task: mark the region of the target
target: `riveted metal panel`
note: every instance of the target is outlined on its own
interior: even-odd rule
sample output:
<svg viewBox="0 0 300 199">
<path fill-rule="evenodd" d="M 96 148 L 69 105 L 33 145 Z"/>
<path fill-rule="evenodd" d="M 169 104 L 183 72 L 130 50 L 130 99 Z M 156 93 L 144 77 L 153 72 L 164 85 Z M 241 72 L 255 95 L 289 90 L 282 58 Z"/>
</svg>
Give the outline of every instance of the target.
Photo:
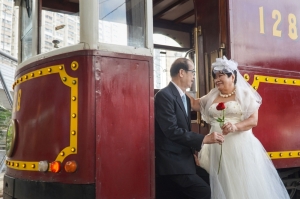
<svg viewBox="0 0 300 199">
<path fill-rule="evenodd" d="M 152 58 L 146 57 L 138 59 L 134 56 L 125 56 L 121 57 L 113 55 L 107 56 L 98 57 L 98 64 L 96 67 L 96 133 L 97 147 L 96 145 L 97 163 L 96 170 L 98 183 L 96 188 L 97 192 L 97 198 L 112 198 L 116 199 L 131 198 L 154 198 L 154 170 L 153 165 L 154 161 L 153 146 L 153 105 Z"/>
</svg>

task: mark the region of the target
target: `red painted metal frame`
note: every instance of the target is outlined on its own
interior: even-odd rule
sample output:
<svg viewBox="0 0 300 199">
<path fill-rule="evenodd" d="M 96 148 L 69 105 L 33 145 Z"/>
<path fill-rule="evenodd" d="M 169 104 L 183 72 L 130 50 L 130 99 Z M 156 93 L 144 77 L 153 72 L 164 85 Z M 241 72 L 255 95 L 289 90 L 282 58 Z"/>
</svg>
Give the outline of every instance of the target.
<svg viewBox="0 0 300 199">
<path fill-rule="evenodd" d="M 300 5 L 298 1 L 294 0 L 289 1 L 271 0 L 262 1 L 256 0 L 255 1 L 241 0 L 237 1 L 229 0 L 230 38 L 230 44 L 231 58 L 238 62 L 242 73 L 246 73 L 250 75 L 250 85 L 254 80 L 254 75 L 264 75 L 274 77 L 300 79 L 300 75 L 299 68 L 300 60 L 297 49 L 299 48 L 299 38 L 293 39 L 289 37 L 289 25 L 294 21 L 289 21 L 288 17 L 292 13 L 299 22 L 300 18 Z M 259 111 L 259 119 L 258 126 L 254 129 L 254 133 L 262 143 L 268 152 L 278 151 L 277 152 L 283 151 L 300 150 L 300 138 L 298 134 L 299 128 L 298 120 L 300 121 L 298 100 L 300 96 L 300 90 L 299 86 L 264 83 L 260 83 L 258 90 L 263 99 L 263 103 Z M 272 160 L 277 168 L 300 167 L 300 158 L 289 158 L 283 159 Z M 299 35 L 300 27 L 298 22 L 295 26 Z M 281 31 L 281 37 L 276 32 L 276 30 Z M 280 22 L 276 27 L 276 21 Z M 279 14 L 282 19 L 279 21 Z"/>
<path fill-rule="evenodd" d="M 99 198 L 112 198 L 116 199 L 131 198 L 154 198 L 154 174 L 153 165 L 154 161 L 153 132 L 153 81 L 152 58 L 148 58 L 129 55 L 120 56 L 116 54 L 112 54 L 108 56 L 103 55 L 96 57 L 96 76 L 101 81 L 96 81 L 96 130 L 97 134 L 96 161 L 96 178 L 102 183 L 97 183 L 96 193 Z"/>
<path fill-rule="evenodd" d="M 154 150 L 153 109 L 153 80 L 152 57 L 122 54 L 88 50 L 67 53 L 35 62 L 20 69 L 16 74 L 16 79 L 32 71 L 55 65 L 63 64 L 69 76 L 78 78 L 78 149 L 77 154 L 70 155 L 64 160 L 63 165 L 69 160 L 75 160 L 78 164 L 78 170 L 74 173 L 67 173 L 63 170 L 58 173 L 31 171 L 24 171 L 8 168 L 6 174 L 13 177 L 37 181 L 82 184 L 96 183 L 96 198 L 154 198 Z M 53 161 L 62 149 L 69 145 L 70 135 L 70 89 L 64 85 L 58 74 L 53 74 L 38 78 L 16 86 L 15 89 L 22 88 L 21 109 L 13 114 L 13 118 L 17 120 L 19 129 L 15 153 L 9 160 L 34 161 Z M 70 67 L 73 61 L 77 61 L 79 65 L 78 69 L 74 71 Z"/>
<path fill-rule="evenodd" d="M 69 146 L 70 138 L 70 88 L 63 84 L 58 74 L 53 74 L 41 77 L 30 80 L 15 87 L 15 90 L 22 89 L 21 104 L 21 110 L 14 112 L 12 118 L 17 120 L 18 128 L 17 144 L 14 155 L 8 160 L 31 161 L 42 161 L 46 160 L 50 162 L 54 161 L 64 147 Z M 32 180 L 38 180 L 54 182 L 73 183 L 95 183 L 95 164 L 94 155 L 88 157 L 87 152 L 90 154 L 95 154 L 95 143 L 90 141 L 94 139 L 94 128 L 90 128 L 95 126 L 94 99 L 94 77 L 92 65 L 92 60 L 87 57 L 85 52 L 77 52 L 73 53 L 69 53 L 32 63 L 17 71 L 15 80 L 16 79 L 32 71 L 55 65 L 63 64 L 68 75 L 79 79 L 78 90 L 78 149 L 77 154 L 68 156 L 63 163 L 69 160 L 74 160 L 78 162 L 79 168 L 77 172 L 73 174 L 66 173 L 63 169 L 60 173 L 55 174 L 32 171 L 22 171 L 8 168 L 6 174 L 18 178 Z M 71 68 L 71 63 L 76 60 L 79 64 L 78 70 L 74 71 Z M 13 101 L 17 102 L 16 97 Z"/>
</svg>

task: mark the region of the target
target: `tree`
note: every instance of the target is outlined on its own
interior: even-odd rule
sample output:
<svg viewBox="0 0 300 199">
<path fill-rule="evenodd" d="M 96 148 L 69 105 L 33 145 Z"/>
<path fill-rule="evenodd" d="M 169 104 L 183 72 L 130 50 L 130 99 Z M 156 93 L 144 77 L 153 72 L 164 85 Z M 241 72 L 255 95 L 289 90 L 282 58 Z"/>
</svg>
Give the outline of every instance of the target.
<svg viewBox="0 0 300 199">
<path fill-rule="evenodd" d="M 4 138 L 10 121 L 11 117 L 11 110 L 9 110 L 4 107 L 0 105 L 0 144 L 3 138 Z"/>
</svg>

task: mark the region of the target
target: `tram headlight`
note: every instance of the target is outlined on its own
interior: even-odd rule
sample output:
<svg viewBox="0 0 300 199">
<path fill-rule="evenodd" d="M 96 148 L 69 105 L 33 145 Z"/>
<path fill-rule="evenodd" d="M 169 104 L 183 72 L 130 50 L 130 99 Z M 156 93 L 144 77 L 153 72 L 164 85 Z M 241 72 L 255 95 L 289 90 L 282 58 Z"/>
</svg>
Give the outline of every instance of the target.
<svg viewBox="0 0 300 199">
<path fill-rule="evenodd" d="M 40 161 L 38 167 L 39 171 L 45 172 L 48 171 L 49 165 L 50 164 L 46 161 Z"/>
<path fill-rule="evenodd" d="M 12 119 L 9 125 L 6 136 L 6 153 L 7 157 L 11 157 L 13 154 L 16 140 L 17 132 L 16 132 L 17 130 L 16 123 L 14 119 Z"/>
</svg>

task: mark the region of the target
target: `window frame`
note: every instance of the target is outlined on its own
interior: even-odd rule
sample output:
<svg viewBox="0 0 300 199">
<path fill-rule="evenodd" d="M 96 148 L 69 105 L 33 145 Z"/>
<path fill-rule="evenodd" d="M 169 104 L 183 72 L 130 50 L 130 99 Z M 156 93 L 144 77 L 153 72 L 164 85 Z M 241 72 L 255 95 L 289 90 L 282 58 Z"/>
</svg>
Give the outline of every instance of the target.
<svg viewBox="0 0 300 199">
<path fill-rule="evenodd" d="M 37 22 L 40 20 L 42 7 L 39 0 L 32 0 L 32 13 L 31 13 L 33 21 L 32 38 L 33 36 L 32 45 L 32 56 L 25 61 L 21 61 L 22 51 L 21 47 L 20 32 L 21 23 L 19 23 L 19 29 L 18 33 L 19 43 L 19 49 L 18 58 L 19 62 L 18 69 L 30 63 L 43 58 L 49 57 L 67 52 L 69 52 L 86 49 L 89 45 L 89 49 L 102 50 L 119 53 L 132 54 L 147 56 L 153 56 L 153 25 L 152 0 L 145 0 L 145 48 L 137 48 L 129 46 L 123 46 L 111 44 L 106 44 L 98 42 L 99 29 L 98 28 L 98 15 L 99 17 L 98 1 L 92 0 L 79 0 L 79 7 L 80 35 L 80 39 L 79 43 L 74 45 L 60 48 L 56 49 L 52 51 L 40 54 L 42 50 L 41 45 L 40 33 L 39 25 L 42 25 Z M 21 21 L 22 13 L 21 9 L 19 9 L 19 21 Z M 60 13 L 56 13 L 57 15 L 62 14 Z M 90 23 L 85 23 L 86 20 Z"/>
</svg>

